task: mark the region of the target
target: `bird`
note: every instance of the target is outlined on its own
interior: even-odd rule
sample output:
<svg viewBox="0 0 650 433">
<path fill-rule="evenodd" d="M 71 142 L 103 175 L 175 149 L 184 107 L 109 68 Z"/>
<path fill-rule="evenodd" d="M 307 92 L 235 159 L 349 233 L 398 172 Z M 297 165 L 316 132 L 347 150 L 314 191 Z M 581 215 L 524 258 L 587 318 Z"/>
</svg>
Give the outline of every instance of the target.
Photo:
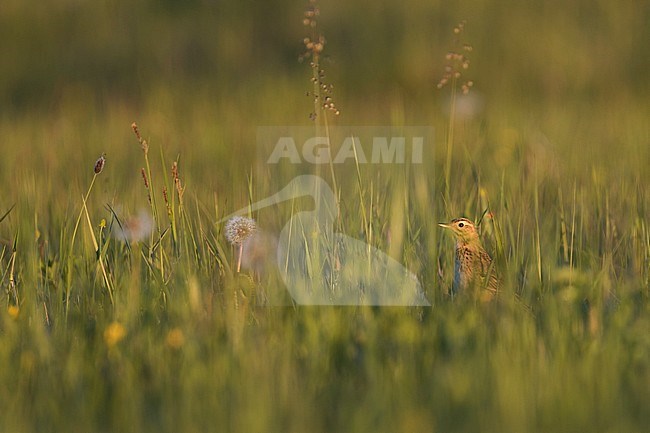
<svg viewBox="0 0 650 433">
<path fill-rule="evenodd" d="M 285 201 L 292 201 L 291 217 L 285 224 L 278 238 L 276 254 L 276 265 L 281 278 L 294 301 L 300 305 L 356 305 L 431 306 L 416 276 L 400 263 L 382 251 L 363 241 L 333 230 L 338 217 L 338 208 L 335 194 L 324 179 L 315 175 L 300 175 L 295 177 L 280 191 L 232 214 L 224 219 L 269 207 Z M 302 204 L 301 197 L 311 197 L 312 203 L 304 210 L 295 209 Z"/>
<path fill-rule="evenodd" d="M 475 224 L 467 218 L 457 218 L 448 223 L 438 223 L 440 227 L 451 230 L 456 239 L 455 252 L 454 278 L 451 292 L 452 296 L 463 293 L 475 294 L 481 301 L 489 301 L 498 294 L 500 283 L 499 277 L 494 266 L 492 259 L 482 244 Z"/>
</svg>

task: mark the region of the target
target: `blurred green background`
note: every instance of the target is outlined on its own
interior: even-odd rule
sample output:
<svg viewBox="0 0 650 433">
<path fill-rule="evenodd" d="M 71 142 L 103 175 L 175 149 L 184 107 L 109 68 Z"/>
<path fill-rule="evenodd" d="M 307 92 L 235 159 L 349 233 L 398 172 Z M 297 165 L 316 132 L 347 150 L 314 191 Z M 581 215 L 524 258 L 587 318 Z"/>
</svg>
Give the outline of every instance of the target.
<svg viewBox="0 0 650 433">
<path fill-rule="evenodd" d="M 264 84 L 300 80 L 305 70 L 296 60 L 301 51 L 303 1 L 235 2 L 201 0 L 175 1 L 87 1 L 59 0 L 47 2 L 5 0 L 0 8 L 0 48 L 4 58 L 0 70 L 0 95 L 3 111 L 54 110 L 67 98 L 83 96 L 100 108 L 120 100 L 135 105 L 162 86 L 177 95 L 209 91 L 216 100 L 244 95 L 254 96 Z M 648 2 L 627 0 L 615 4 L 605 1 L 548 2 L 486 1 L 408 1 L 400 2 L 374 1 L 324 1 L 321 21 L 328 43 L 326 51 L 331 57 L 341 96 L 385 98 L 397 91 L 409 99 L 432 98 L 436 72 L 449 43 L 452 25 L 465 18 L 469 39 L 475 48 L 472 70 L 479 88 L 490 98 L 539 103 L 582 100 L 592 103 L 647 96 L 650 64 L 647 42 L 650 38 Z"/>
<path fill-rule="evenodd" d="M 256 126 L 307 124 L 312 101 L 304 94 L 310 89 L 308 65 L 298 62 L 305 30 L 301 21 L 306 2 L 300 1 L 85 1 L 59 0 L 47 2 L 4 0 L 0 6 L 0 123 L 3 151 L 2 176 L 32 164 L 40 155 L 56 169 L 57 163 L 50 153 L 63 154 L 72 165 L 91 162 L 104 151 L 113 165 L 129 168 L 129 124 L 136 119 L 149 137 L 173 154 L 181 152 L 197 173 L 218 164 L 217 178 L 201 180 L 228 182 L 252 164 L 227 149 L 254 146 Z M 467 76 L 475 82 L 475 93 L 483 98 L 485 109 L 474 124 L 496 126 L 499 133 L 486 139 L 497 146 L 505 140 L 501 133 L 512 125 L 542 132 L 557 148 L 561 160 L 580 157 L 595 135 L 605 142 L 589 149 L 616 168 L 617 155 L 610 155 L 613 148 L 645 152 L 625 138 L 638 132 L 627 127 L 648 118 L 650 14 L 647 1 L 578 1 L 574 2 L 490 1 L 408 1 L 400 2 L 374 1 L 329 1 L 323 4 L 319 24 L 327 40 L 323 63 L 342 112 L 338 124 L 422 124 L 436 126 L 438 143 L 444 143 L 448 89 L 437 90 L 435 85 L 443 73 L 444 54 L 453 47 L 453 27 L 461 20 L 467 20 L 465 39 L 474 46 Z M 29 157 L 15 149 L 30 149 Z M 617 167 L 624 171 L 627 160 Z"/>
</svg>

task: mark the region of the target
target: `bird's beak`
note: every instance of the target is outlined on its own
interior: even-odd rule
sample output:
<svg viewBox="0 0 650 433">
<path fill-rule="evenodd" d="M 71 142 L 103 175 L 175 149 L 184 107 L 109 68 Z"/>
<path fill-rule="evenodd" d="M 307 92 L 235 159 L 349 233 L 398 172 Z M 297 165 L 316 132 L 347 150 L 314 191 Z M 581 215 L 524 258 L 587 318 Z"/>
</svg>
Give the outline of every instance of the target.
<svg viewBox="0 0 650 433">
<path fill-rule="evenodd" d="M 438 223 L 439 226 L 445 228 L 450 228 L 450 225 L 447 223 Z"/>
</svg>

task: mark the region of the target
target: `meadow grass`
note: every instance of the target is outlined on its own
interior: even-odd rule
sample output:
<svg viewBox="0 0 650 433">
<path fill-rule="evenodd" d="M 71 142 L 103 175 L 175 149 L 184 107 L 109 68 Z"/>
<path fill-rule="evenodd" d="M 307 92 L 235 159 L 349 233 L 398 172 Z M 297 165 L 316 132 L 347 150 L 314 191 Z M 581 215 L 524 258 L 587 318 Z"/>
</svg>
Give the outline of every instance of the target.
<svg viewBox="0 0 650 433">
<path fill-rule="evenodd" d="M 339 124 L 434 125 L 438 145 L 425 150 L 423 164 L 374 166 L 350 163 L 323 167 L 269 167 L 254 141 L 258 125 L 307 123 L 311 103 L 304 95 L 309 73 L 260 78 L 242 87 L 210 89 L 152 84 L 136 103 L 132 96 L 96 101 L 88 88 L 70 88 L 52 110 L 37 109 L 0 114 L 2 153 L 0 160 L 0 285 L 3 297 L 0 307 L 0 431 L 284 431 L 288 432 L 375 431 L 539 432 L 558 431 L 645 432 L 650 422 L 650 267 L 648 107 L 644 98 L 625 88 L 601 98 L 582 94 L 568 101 L 550 94 L 533 101 L 528 92 L 516 92 L 515 72 L 504 78 L 512 83 L 486 95 L 490 102 L 477 117 L 450 119 L 437 106 L 448 94 L 415 94 L 404 88 L 369 96 L 338 89 Z M 387 252 L 418 276 L 432 307 L 309 307 L 294 305 L 277 277 L 238 269 L 241 251 L 226 241 L 222 218 L 278 191 L 303 170 L 321 170 L 334 181 L 339 213 L 336 229 Z M 498 302 L 484 305 L 469 300 L 452 302 L 447 294 L 453 275 L 453 242 L 436 225 L 459 215 L 482 220 L 482 239 L 503 270 L 504 285 Z M 309 201 L 301 199 L 251 213 L 261 230 L 274 234 Z M 101 173 L 94 172 L 94 162 L 105 152 L 106 162 Z M 287 306 L 264 305 L 270 296 Z"/>
<path fill-rule="evenodd" d="M 5 291 L 0 336 L 2 398 L 2 431 L 148 431 L 152 430 L 323 431 L 346 429 L 357 431 L 583 431 L 642 431 L 650 420 L 645 409 L 650 381 L 648 262 L 650 247 L 647 214 L 647 173 L 631 159 L 648 157 L 640 142 L 629 140 L 627 156 L 600 167 L 599 147 L 607 145 L 607 135 L 596 127 L 590 139 L 595 151 L 576 159 L 571 149 L 538 146 L 536 132 L 517 123 L 504 128 L 497 117 L 480 133 L 467 124 L 456 137 L 483 135 L 476 146 L 454 156 L 451 198 L 463 214 L 476 218 L 488 206 L 493 218 L 484 222 L 484 240 L 493 247 L 501 239 L 507 282 L 498 304 L 485 306 L 448 300 L 452 268 L 452 241 L 440 233 L 435 223 L 446 218 L 443 202 L 444 174 L 434 152 L 421 168 L 335 167 L 340 184 L 355 187 L 339 189 L 342 230 L 393 254 L 418 275 L 433 306 L 429 308 L 313 307 L 266 307 L 257 305 L 258 294 L 278 290 L 278 282 L 235 271 L 237 256 L 215 222 L 233 210 L 271 194 L 293 178 L 289 171 L 270 176 L 267 169 L 241 165 L 241 172 L 218 174 L 219 183 L 230 176 L 241 181 L 212 187 L 202 181 L 210 164 L 179 161 L 176 171 L 185 193 L 182 210 L 168 157 L 152 158 L 146 190 L 138 165 L 146 166 L 141 147 L 125 120 L 119 127 L 102 121 L 80 130 L 99 129 L 121 145 L 107 149 L 106 166 L 97 176 L 92 167 L 100 149 L 62 161 L 47 151 L 9 181 L 17 204 L 2 222 L 2 285 Z M 150 235 L 127 243 L 114 234 L 140 207 L 158 212 Z M 299 201 L 253 214 L 268 231 L 278 230 L 304 202 Z M 150 157 L 171 152 L 153 129 L 149 141 Z M 36 141 L 63 140 L 71 131 L 52 136 L 47 121 Z M 178 135 L 172 131 L 166 142 L 211 140 L 206 136 Z M 34 124 L 12 121 L 13 143 Z M 94 187 L 84 201 L 85 186 L 96 176 Z M 74 243 L 75 216 L 83 212 Z M 47 166 L 52 163 L 68 170 L 69 176 Z M 168 212 L 160 210 L 165 187 Z M 558 128 L 552 133 L 560 137 L 569 131 Z M 489 143 L 501 134 L 499 147 Z M 629 126 L 635 119 L 617 119 Z M 106 118 L 125 118 L 122 112 Z"/>
</svg>

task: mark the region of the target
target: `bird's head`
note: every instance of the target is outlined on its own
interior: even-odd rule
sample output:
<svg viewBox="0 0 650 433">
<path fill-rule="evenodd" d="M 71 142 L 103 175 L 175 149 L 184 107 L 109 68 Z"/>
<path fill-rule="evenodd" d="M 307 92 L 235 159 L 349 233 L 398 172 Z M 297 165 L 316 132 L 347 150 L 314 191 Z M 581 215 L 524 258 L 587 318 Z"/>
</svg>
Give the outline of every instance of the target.
<svg viewBox="0 0 650 433">
<path fill-rule="evenodd" d="M 439 223 L 438 226 L 451 230 L 458 240 L 465 243 L 470 243 L 479 239 L 478 234 L 476 227 L 473 222 L 465 218 L 457 218 L 448 223 Z"/>
</svg>

